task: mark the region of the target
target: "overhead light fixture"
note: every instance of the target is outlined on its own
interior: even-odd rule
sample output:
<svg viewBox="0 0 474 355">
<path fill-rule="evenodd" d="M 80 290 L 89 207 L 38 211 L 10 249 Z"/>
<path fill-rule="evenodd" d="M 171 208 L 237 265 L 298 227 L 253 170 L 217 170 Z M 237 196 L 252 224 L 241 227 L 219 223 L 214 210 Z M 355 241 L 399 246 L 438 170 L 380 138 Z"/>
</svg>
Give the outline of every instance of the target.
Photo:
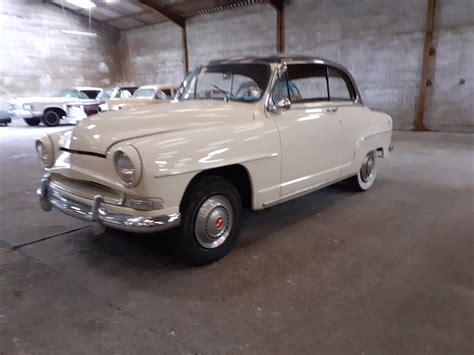
<svg viewBox="0 0 474 355">
<path fill-rule="evenodd" d="M 67 34 L 80 35 L 84 36 L 97 37 L 97 33 L 89 32 L 78 31 L 70 30 L 62 30 L 63 33 Z"/>
<path fill-rule="evenodd" d="M 91 32 L 91 8 L 95 7 L 96 5 L 90 0 L 66 0 L 67 2 L 72 4 L 83 8 L 88 10 L 89 27 L 89 31 L 87 32 L 83 31 L 69 30 L 65 29 L 61 30 L 63 33 L 68 34 L 79 35 L 93 37 L 97 37 L 96 33 Z M 63 16 L 65 17 L 64 5 L 63 0 L 61 0 L 61 4 L 63 12 Z"/>
<path fill-rule="evenodd" d="M 96 7 L 95 3 L 89 0 L 67 0 L 65 1 L 73 5 L 80 7 L 84 9 L 90 9 Z"/>
</svg>

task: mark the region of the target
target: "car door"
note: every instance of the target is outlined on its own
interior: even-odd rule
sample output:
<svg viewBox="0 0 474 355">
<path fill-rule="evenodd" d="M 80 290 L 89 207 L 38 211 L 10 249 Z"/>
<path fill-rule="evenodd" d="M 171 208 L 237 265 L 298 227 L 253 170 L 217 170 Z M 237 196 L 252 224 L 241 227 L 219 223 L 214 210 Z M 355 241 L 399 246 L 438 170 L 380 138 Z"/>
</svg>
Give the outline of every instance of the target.
<svg viewBox="0 0 474 355">
<path fill-rule="evenodd" d="M 333 67 L 328 67 L 328 80 L 329 94 L 331 102 L 336 109 L 335 116 L 341 123 L 341 137 L 343 137 L 343 143 L 341 146 L 341 161 L 345 171 L 351 171 L 350 166 L 354 157 L 356 144 L 361 135 L 361 129 L 369 124 L 366 109 L 364 106 L 355 102 L 356 96 L 356 92 L 353 83 L 345 73 L 337 68 Z"/>
<path fill-rule="evenodd" d="M 327 73 L 327 66 L 320 64 L 290 64 L 275 85 L 272 99 L 275 104 L 279 101 L 286 99 L 292 103 L 288 110 L 281 110 L 279 114 L 273 116 L 280 135 L 282 155 L 281 192 L 282 198 L 304 191 L 338 178 L 341 174 L 341 146 L 343 142 L 340 130 L 341 121 L 336 118 L 337 109 L 329 100 Z"/>
</svg>

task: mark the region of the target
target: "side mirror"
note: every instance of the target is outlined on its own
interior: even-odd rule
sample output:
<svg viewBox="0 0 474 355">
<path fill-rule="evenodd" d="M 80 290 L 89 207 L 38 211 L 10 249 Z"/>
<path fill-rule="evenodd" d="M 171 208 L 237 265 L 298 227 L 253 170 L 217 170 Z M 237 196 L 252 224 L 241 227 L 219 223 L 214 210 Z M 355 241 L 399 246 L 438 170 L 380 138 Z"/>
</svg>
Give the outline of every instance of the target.
<svg viewBox="0 0 474 355">
<path fill-rule="evenodd" d="M 281 110 L 289 110 L 291 107 L 291 102 L 288 98 L 284 98 L 280 100 L 275 104 L 269 104 L 268 109 L 271 112 L 275 114 L 279 114 L 283 111 Z"/>
<path fill-rule="evenodd" d="M 279 109 L 289 110 L 291 107 L 291 100 L 290 102 L 289 98 L 284 98 L 282 99 L 276 103 L 276 107 Z"/>
</svg>

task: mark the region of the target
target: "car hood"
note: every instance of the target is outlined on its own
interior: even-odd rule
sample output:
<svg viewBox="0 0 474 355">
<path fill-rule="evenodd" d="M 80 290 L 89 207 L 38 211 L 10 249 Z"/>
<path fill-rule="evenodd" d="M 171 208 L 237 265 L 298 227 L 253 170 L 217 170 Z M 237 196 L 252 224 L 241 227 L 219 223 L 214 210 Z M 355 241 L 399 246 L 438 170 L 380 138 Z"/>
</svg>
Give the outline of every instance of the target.
<svg viewBox="0 0 474 355">
<path fill-rule="evenodd" d="M 73 101 L 68 101 L 67 105 L 91 105 L 103 103 L 103 101 L 101 101 L 94 99 L 87 99 L 79 100 L 77 99 Z"/>
<path fill-rule="evenodd" d="M 130 108 L 122 111 L 108 112 L 90 117 L 82 121 L 73 129 L 67 132 L 59 142 L 60 146 L 68 149 L 105 155 L 110 147 L 119 142 L 162 133 L 190 130 L 214 128 L 218 126 L 239 124 L 253 119 L 253 112 L 257 106 L 253 104 L 205 100 L 207 101 L 192 101 L 150 105 Z"/>
<path fill-rule="evenodd" d="M 109 106 L 111 107 L 115 106 L 128 107 L 143 105 L 148 105 L 164 103 L 168 103 L 171 101 L 169 100 L 165 100 L 151 99 L 143 98 L 139 99 L 133 98 L 129 98 L 125 99 L 112 99 L 108 101 Z"/>
<path fill-rule="evenodd" d="M 78 100 L 77 98 L 59 97 L 27 97 L 23 98 L 19 98 L 11 100 L 8 101 L 9 104 L 25 104 L 44 103 L 59 103 L 57 104 L 65 103 L 73 101 Z"/>
</svg>

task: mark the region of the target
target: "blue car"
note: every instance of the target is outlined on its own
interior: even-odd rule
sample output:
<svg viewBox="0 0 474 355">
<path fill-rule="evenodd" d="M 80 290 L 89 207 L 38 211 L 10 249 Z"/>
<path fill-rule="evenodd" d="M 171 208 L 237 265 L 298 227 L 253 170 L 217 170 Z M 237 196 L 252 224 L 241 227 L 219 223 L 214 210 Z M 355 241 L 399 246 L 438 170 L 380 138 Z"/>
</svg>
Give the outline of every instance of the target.
<svg viewBox="0 0 474 355">
<path fill-rule="evenodd" d="M 11 123 L 11 118 L 9 112 L 0 110 L 0 124 L 3 124 L 4 126 L 8 126 L 9 123 Z"/>
</svg>

